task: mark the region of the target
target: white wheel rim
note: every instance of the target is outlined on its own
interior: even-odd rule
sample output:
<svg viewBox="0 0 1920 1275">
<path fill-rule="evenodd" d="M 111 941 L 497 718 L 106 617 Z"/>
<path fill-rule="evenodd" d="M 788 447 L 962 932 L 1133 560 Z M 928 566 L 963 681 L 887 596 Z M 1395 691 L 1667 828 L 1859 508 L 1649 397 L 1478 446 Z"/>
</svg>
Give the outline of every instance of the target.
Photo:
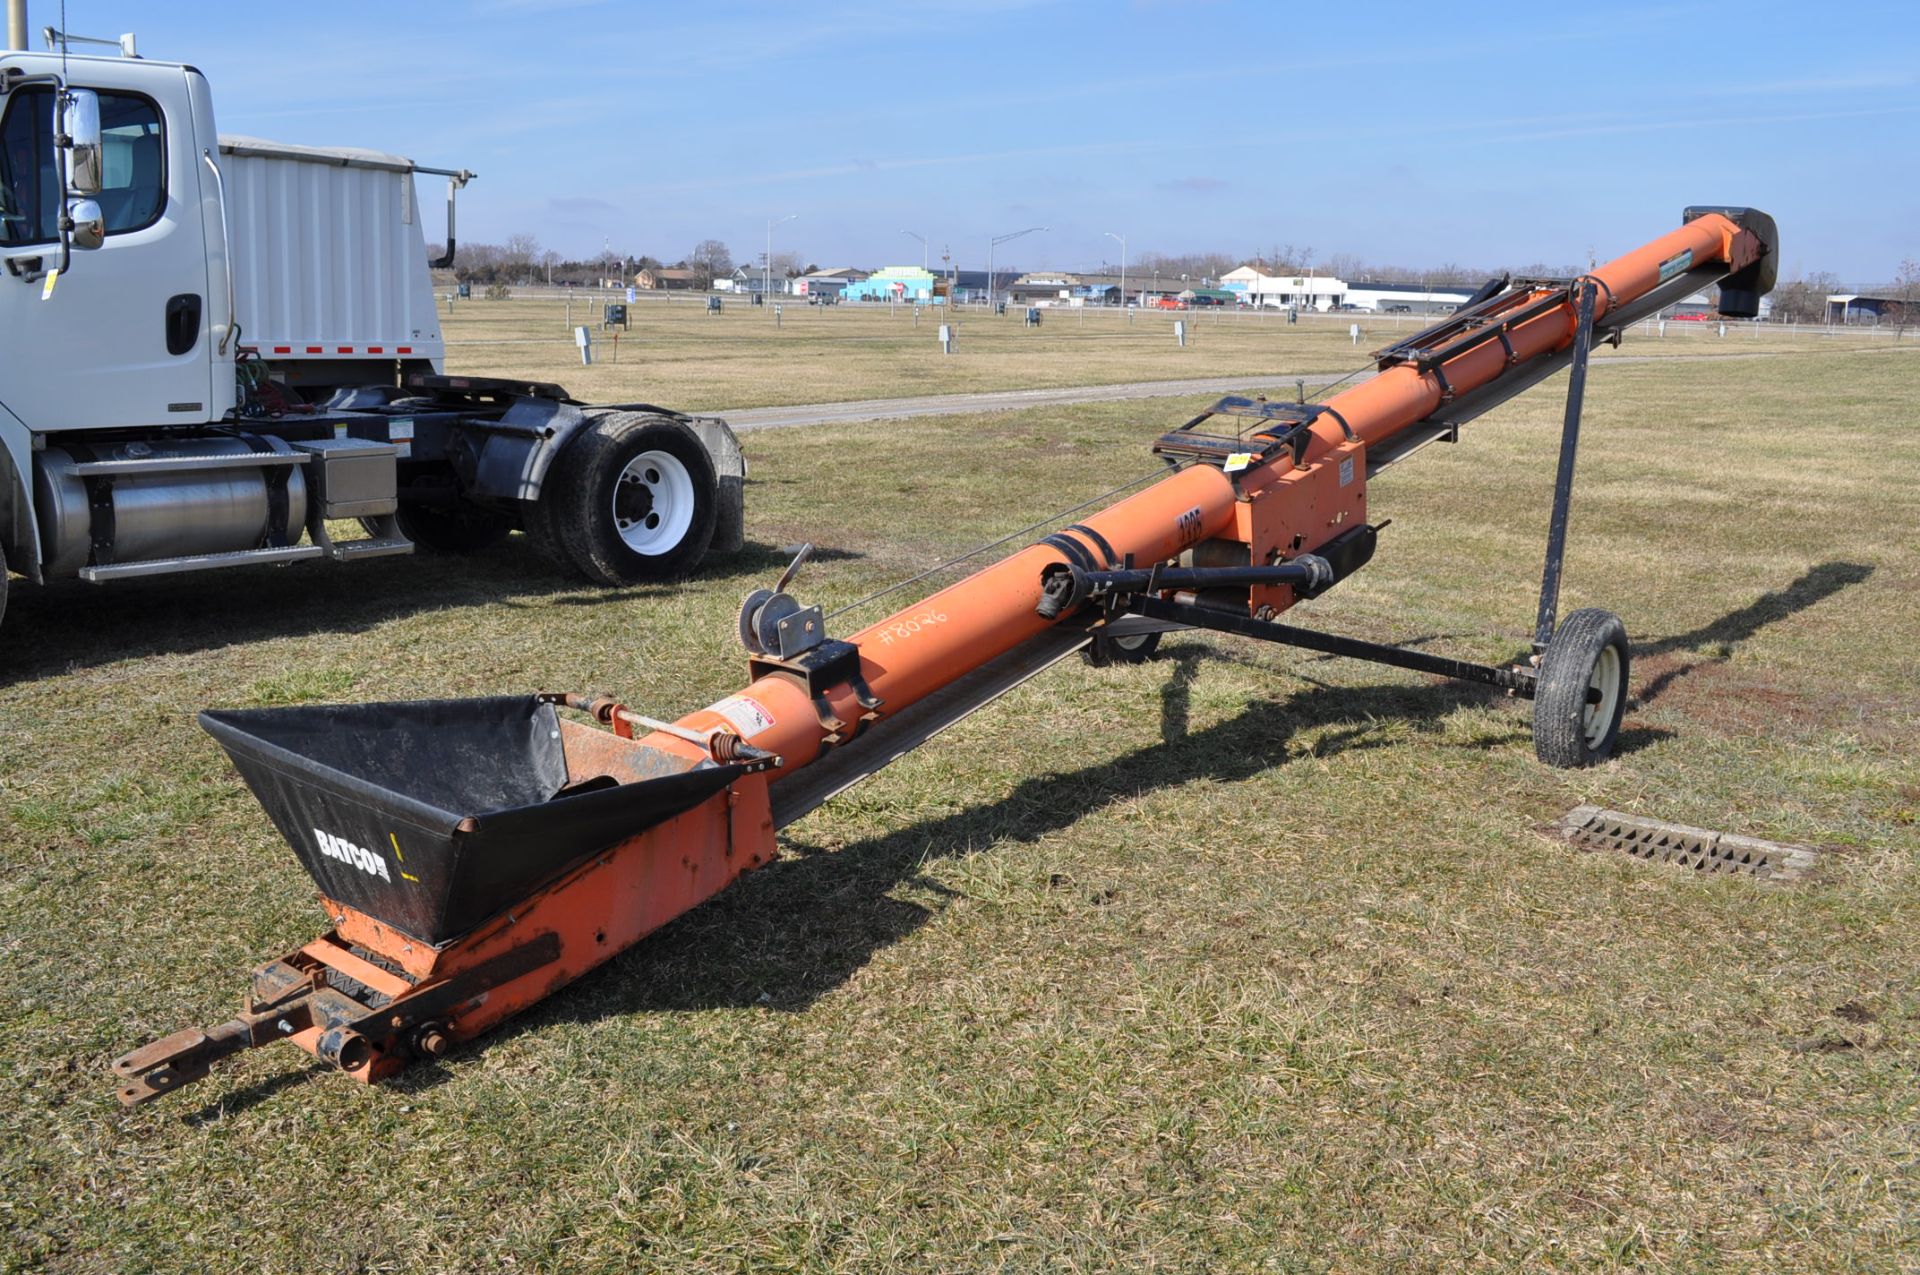
<svg viewBox="0 0 1920 1275">
<path fill-rule="evenodd" d="M 684 463 L 666 451 L 652 450 L 636 455 L 620 473 L 612 495 L 614 524 L 624 544 L 635 553 L 652 556 L 663 555 L 679 545 L 694 518 L 695 491 L 692 476 Z"/>
<path fill-rule="evenodd" d="M 1110 640 L 1115 647 L 1127 652 L 1134 652 L 1145 646 L 1152 637 L 1153 633 L 1139 633 L 1132 635 L 1115 637 Z"/>
<path fill-rule="evenodd" d="M 1584 739 L 1589 750 L 1597 749 L 1604 741 L 1614 719 L 1621 690 L 1621 661 L 1617 648 L 1610 643 L 1602 649 L 1589 680 L 1589 689 L 1599 691 L 1599 699 L 1585 704 L 1582 721 Z"/>
</svg>

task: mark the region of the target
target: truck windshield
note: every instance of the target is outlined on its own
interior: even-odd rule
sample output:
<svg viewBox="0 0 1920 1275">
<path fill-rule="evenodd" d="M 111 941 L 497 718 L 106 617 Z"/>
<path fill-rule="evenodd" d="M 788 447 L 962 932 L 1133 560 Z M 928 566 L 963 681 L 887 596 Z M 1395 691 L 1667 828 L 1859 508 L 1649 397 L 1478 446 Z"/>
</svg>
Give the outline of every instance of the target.
<svg viewBox="0 0 1920 1275">
<path fill-rule="evenodd" d="M 58 218 L 61 189 L 53 139 L 53 91 L 37 88 L 11 95 L 0 129 L 0 244 L 50 243 L 58 239 Z M 103 189 L 94 197 L 101 207 L 108 234 L 142 228 L 156 220 L 165 201 L 163 130 L 157 108 L 146 98 L 105 92 L 99 94 L 103 131 Z"/>
</svg>

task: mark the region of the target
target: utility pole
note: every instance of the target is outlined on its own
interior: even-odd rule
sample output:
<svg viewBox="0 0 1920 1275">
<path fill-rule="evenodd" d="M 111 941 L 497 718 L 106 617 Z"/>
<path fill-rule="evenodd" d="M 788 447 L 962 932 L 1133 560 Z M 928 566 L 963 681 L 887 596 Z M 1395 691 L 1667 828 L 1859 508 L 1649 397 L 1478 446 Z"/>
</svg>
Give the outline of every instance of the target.
<svg viewBox="0 0 1920 1275">
<path fill-rule="evenodd" d="M 926 237 L 914 231 L 908 230 L 902 230 L 903 234 L 919 241 L 923 248 L 923 271 L 930 273 L 929 266 L 929 246 Z"/>
<path fill-rule="evenodd" d="M 766 253 L 763 264 L 763 301 L 770 305 L 771 252 L 772 232 L 775 226 L 797 218 L 797 214 L 790 214 L 783 217 L 767 220 Z"/>
<path fill-rule="evenodd" d="M 990 308 L 995 298 L 993 257 L 995 248 L 1000 244 L 1031 233 L 1048 231 L 1050 228 L 1042 226 L 1029 228 L 990 238 L 987 289 L 987 300 Z"/>
<path fill-rule="evenodd" d="M 1127 242 L 1125 237 L 1111 232 L 1104 232 L 1106 236 L 1115 239 L 1121 245 L 1120 299 L 1121 309 L 1125 309 L 1127 300 L 1126 291 Z"/>
</svg>

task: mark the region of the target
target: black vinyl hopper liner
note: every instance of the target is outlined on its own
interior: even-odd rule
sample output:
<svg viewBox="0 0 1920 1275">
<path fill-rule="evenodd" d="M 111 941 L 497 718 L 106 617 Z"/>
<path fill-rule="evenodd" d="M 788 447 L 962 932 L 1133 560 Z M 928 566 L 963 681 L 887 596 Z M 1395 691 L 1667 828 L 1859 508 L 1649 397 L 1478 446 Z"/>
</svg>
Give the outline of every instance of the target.
<svg viewBox="0 0 1920 1275">
<path fill-rule="evenodd" d="M 684 771 L 622 783 L 569 772 L 555 707 L 532 696 L 201 712 L 199 722 L 218 741 L 324 894 L 429 945 L 443 946 L 584 858 L 691 808 L 734 781 L 743 768 L 702 763 Z"/>
</svg>

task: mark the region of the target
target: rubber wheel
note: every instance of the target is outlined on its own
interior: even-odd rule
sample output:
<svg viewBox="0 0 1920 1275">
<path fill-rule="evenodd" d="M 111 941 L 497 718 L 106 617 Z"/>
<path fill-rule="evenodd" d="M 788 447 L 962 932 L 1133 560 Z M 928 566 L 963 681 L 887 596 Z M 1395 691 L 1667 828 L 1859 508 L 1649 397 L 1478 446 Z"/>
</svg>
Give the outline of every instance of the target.
<svg viewBox="0 0 1920 1275">
<path fill-rule="evenodd" d="M 579 430 L 556 459 L 542 487 L 543 515 L 528 518 L 529 530 L 571 569 L 603 585 L 624 585 L 679 577 L 698 565 L 711 543 L 717 519 L 717 480 L 709 453 L 694 433 L 672 419 L 640 413 L 609 412 Z"/>
<path fill-rule="evenodd" d="M 396 512 L 400 530 L 417 545 L 436 552 L 458 555 L 468 555 L 486 550 L 501 542 L 512 532 L 512 521 L 506 517 L 475 506 L 463 504 L 451 507 L 401 504 Z M 378 531 L 372 520 L 362 519 L 362 525 L 370 532 Z"/>
<path fill-rule="evenodd" d="M 1573 612 L 1560 624 L 1542 658 L 1534 700 L 1533 731 L 1536 753 L 1542 762 L 1560 768 L 1584 768 L 1608 757 L 1613 751 L 1626 704 L 1630 659 L 1628 637 L 1620 619 L 1608 611 L 1588 608 Z M 1589 688 L 1600 692 L 1596 701 L 1589 702 Z"/>
<path fill-rule="evenodd" d="M 0 620 L 3 620 L 5 612 L 9 587 L 9 569 L 5 557 L 4 548 L 0 548 Z"/>
<path fill-rule="evenodd" d="M 375 990 L 366 984 L 331 967 L 326 967 L 325 977 L 328 984 L 372 1009 L 381 1009 L 392 1002 L 393 996 Z M 395 975 L 406 977 L 405 970 L 397 964 L 356 944 L 348 947 L 349 952 Z"/>
<path fill-rule="evenodd" d="M 555 511 L 563 501 L 544 499 L 522 507 L 522 528 L 538 551 L 552 564 L 564 571 L 572 574 L 573 568 L 560 537 Z M 553 472 L 550 468 L 547 482 L 553 481 Z"/>
<path fill-rule="evenodd" d="M 1115 638 L 1096 634 L 1090 644 L 1082 650 L 1082 658 L 1090 665 L 1097 668 L 1144 663 L 1152 657 L 1162 636 L 1161 632 L 1153 631 Z"/>
</svg>

